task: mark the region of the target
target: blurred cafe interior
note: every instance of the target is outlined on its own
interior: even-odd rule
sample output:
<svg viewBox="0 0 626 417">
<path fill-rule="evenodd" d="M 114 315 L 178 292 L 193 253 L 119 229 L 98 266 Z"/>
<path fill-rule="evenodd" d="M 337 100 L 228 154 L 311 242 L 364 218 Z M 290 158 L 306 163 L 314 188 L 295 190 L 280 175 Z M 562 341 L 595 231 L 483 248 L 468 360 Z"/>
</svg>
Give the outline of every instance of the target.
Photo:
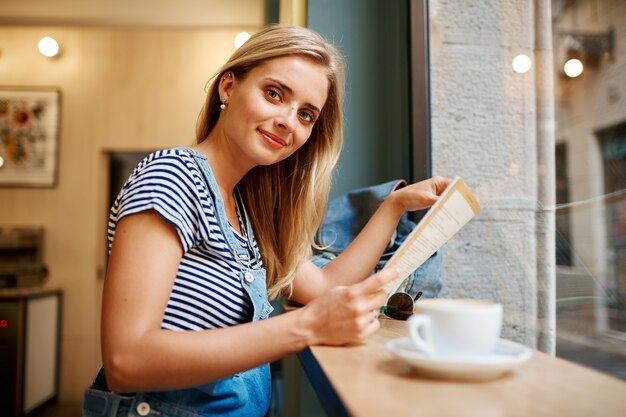
<svg viewBox="0 0 626 417">
<path fill-rule="evenodd" d="M 352 189 L 400 178 L 416 181 L 432 175 L 462 176 L 481 203 L 482 211 L 441 249 L 443 290 L 439 296 L 490 299 L 504 304 L 502 337 L 622 380 L 626 380 L 626 1 L 600 0 L 393 0 L 104 0 L 0 0 L 0 372 L 0 411 L 1 415 L 79 416 L 82 394 L 100 366 L 100 301 L 107 260 L 106 233 L 108 211 L 121 186 L 138 161 L 153 150 L 193 144 L 196 119 L 211 75 L 249 35 L 271 22 L 308 26 L 336 44 L 347 59 L 347 73 L 343 151 L 333 180 L 332 198 Z M 295 354 L 272 364 L 272 416 L 308 416 L 327 415 Z"/>
</svg>

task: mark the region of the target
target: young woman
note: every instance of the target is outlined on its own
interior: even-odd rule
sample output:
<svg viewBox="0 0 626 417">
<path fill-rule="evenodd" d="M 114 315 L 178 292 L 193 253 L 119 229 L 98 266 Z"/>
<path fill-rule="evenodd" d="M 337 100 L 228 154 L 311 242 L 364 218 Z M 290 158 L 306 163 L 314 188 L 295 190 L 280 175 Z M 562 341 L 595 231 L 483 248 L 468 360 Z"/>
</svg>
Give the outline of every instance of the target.
<svg viewBox="0 0 626 417">
<path fill-rule="evenodd" d="M 369 276 L 403 213 L 432 206 L 450 180 L 436 177 L 392 192 L 349 248 L 322 270 L 309 262 L 315 231 L 323 219 L 332 170 L 341 149 L 343 60 L 337 50 L 312 31 L 301 27 L 271 26 L 251 37 L 219 71 L 211 85 L 198 124 L 196 144 L 190 148 L 167 149 L 152 154 L 139 164 L 123 187 L 111 211 L 109 227 L 110 258 L 103 296 L 102 333 L 103 368 L 92 386 L 85 392 L 84 416 L 142 415 L 181 416 L 227 415 L 263 416 L 268 409 L 270 397 L 269 362 L 314 344 L 340 345 L 360 342 L 378 329 L 377 310 L 387 299 L 381 287 L 396 276 L 392 270 Z M 304 305 L 301 309 L 269 318 L 272 308 L 268 301 L 281 293 Z"/>
</svg>

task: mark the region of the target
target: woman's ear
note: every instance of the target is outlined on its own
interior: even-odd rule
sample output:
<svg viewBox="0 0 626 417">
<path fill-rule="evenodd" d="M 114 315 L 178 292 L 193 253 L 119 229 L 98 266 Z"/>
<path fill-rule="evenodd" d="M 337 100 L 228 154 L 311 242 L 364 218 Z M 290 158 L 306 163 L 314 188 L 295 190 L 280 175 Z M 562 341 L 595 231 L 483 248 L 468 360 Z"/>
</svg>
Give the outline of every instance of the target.
<svg viewBox="0 0 626 417">
<path fill-rule="evenodd" d="M 234 85 L 234 74 L 230 71 L 221 75 L 219 83 L 219 92 L 221 101 L 228 101 L 230 96 L 232 92 L 232 89 Z"/>
</svg>

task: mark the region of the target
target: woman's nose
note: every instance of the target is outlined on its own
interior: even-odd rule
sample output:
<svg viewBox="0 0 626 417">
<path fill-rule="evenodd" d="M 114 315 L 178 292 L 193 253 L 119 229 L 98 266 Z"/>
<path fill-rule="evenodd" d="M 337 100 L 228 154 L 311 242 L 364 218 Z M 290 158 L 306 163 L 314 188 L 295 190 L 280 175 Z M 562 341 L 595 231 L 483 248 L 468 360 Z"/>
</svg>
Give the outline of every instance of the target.
<svg viewBox="0 0 626 417">
<path fill-rule="evenodd" d="M 294 132 L 297 114 L 295 107 L 287 107 L 277 118 L 276 116 L 275 122 L 276 126 L 289 132 Z"/>
</svg>

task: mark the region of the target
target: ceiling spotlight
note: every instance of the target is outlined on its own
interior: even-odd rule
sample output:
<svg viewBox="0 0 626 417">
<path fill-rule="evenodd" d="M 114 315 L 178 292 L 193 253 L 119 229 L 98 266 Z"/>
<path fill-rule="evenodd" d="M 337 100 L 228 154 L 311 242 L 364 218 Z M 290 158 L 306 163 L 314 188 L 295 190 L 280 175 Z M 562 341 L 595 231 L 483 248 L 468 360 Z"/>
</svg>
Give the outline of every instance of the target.
<svg viewBox="0 0 626 417">
<path fill-rule="evenodd" d="M 235 48 L 237 49 L 243 45 L 250 37 L 251 35 L 247 32 L 241 32 L 236 35 L 234 42 Z"/>
<path fill-rule="evenodd" d="M 58 42 L 54 39 L 50 37 L 44 37 L 39 41 L 38 48 L 41 54 L 47 57 L 54 57 L 58 55 L 60 48 Z"/>
<path fill-rule="evenodd" d="M 564 65 L 563 70 L 566 75 L 571 78 L 577 77 L 581 75 L 584 69 L 583 63 L 577 58 L 572 58 L 567 61 Z"/>
<path fill-rule="evenodd" d="M 513 59 L 512 64 L 513 70 L 517 73 L 522 74 L 527 72 L 531 69 L 532 65 L 531 59 L 528 55 L 524 54 L 519 54 Z"/>
</svg>

